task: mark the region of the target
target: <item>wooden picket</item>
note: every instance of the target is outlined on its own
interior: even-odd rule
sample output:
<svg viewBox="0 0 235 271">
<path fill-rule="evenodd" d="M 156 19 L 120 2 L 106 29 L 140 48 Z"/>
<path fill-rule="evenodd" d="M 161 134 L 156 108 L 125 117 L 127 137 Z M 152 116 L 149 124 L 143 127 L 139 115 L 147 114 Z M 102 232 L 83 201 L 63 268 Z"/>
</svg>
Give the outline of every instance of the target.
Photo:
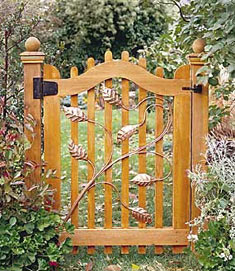
<svg viewBox="0 0 235 271">
<path fill-rule="evenodd" d="M 88 158 L 91 162 L 95 163 L 95 130 L 94 123 L 88 123 L 87 127 L 87 131 L 88 153 Z M 88 191 L 88 228 L 95 228 L 95 187 L 92 188 L 92 189 Z M 95 121 L 95 92 L 93 87 L 92 89 L 88 90 L 87 99 L 87 114 L 88 118 L 94 121 Z M 87 62 L 87 66 L 88 70 L 92 68 L 95 64 L 95 62 L 93 58 L 89 58 Z M 92 177 L 93 173 L 93 170 L 90 164 L 88 164 L 88 180 L 89 182 Z M 91 247 L 88 247 L 88 252 L 89 254 L 93 254 L 95 252 L 95 248 L 93 246 L 89 246 Z"/>
<path fill-rule="evenodd" d="M 128 206 L 129 204 L 129 159 L 128 157 L 122 160 L 122 185 L 121 196 L 124 203 Z M 123 104 L 127 107 L 129 107 L 129 81 L 125 79 L 122 79 L 122 100 Z M 129 227 L 129 211 L 125 208 L 122 205 L 121 214 L 121 218 L 122 226 L 124 229 Z M 129 111 L 125 109 L 122 109 L 122 126 L 128 125 L 129 123 Z M 123 155 L 129 152 L 129 141 L 127 137 L 122 143 L 122 155 Z M 122 54 L 121 59 L 124 61 L 129 61 L 129 53 L 125 50 Z M 128 254 L 129 250 L 128 246 L 123 246 L 121 249 L 122 254 Z"/>
<path fill-rule="evenodd" d="M 163 182 L 156 182 L 155 187 L 155 227 L 158 228 L 162 228 L 163 226 Z M 155 121 L 156 119 L 155 126 L 155 135 L 156 137 L 160 134 L 163 129 L 164 126 L 163 121 L 163 108 L 156 106 L 155 112 Z M 163 178 L 163 158 L 160 156 L 156 156 L 155 161 L 155 176 L 160 179 Z M 163 139 L 162 139 L 155 144 L 155 151 L 161 155 L 163 155 Z M 163 105 L 163 96 L 159 95 L 156 95 L 156 104 Z M 159 67 L 157 67 L 156 72 L 156 76 L 163 78 L 163 69 Z M 160 254 L 163 252 L 163 248 L 160 246 L 155 246 L 155 252 L 156 254 Z"/>
<path fill-rule="evenodd" d="M 191 79 L 195 84 L 195 73 L 203 64 L 195 53 L 191 56 L 190 65 L 184 65 L 176 70 L 174 79 L 165 79 L 163 75 L 163 68 L 157 67 L 155 75 L 146 71 L 146 62 L 145 58 L 140 58 L 138 65 L 129 62 L 129 55 L 126 51 L 122 53 L 121 60 L 113 60 L 111 51 L 107 51 L 105 55 L 105 62 L 96 66 L 94 59 L 90 57 L 87 62 L 87 71 L 79 76 L 76 66 L 70 69 L 70 78 L 61 80 L 59 71 L 53 66 L 44 64 L 44 81 L 56 82 L 58 86 L 58 94 L 44 97 L 44 158 L 48 169 L 56 170 L 56 178 L 47 180 L 56 191 L 52 208 L 59 210 L 61 206 L 61 150 L 60 98 L 71 95 L 71 106 L 77 109 L 78 101 L 78 93 L 87 92 L 87 156 L 82 157 L 87 162 L 87 184 L 81 193 L 80 188 L 79 163 L 77 157 L 71 157 L 71 209 L 67 216 L 75 226 L 75 233 L 71 237 L 76 250 L 76 246 L 87 246 L 89 255 L 95 252 L 95 246 L 104 246 L 104 252 L 108 254 L 112 253 L 112 246 L 120 246 L 123 254 L 129 254 L 129 246 L 137 245 L 139 254 L 146 254 L 146 246 L 154 245 L 156 254 L 163 253 L 163 246 L 171 245 L 174 253 L 181 253 L 184 247 L 188 245 L 187 236 L 189 232 L 189 228 L 186 222 L 198 212 L 191 200 L 191 191 L 187 172 L 199 159 L 199 151 L 204 150 L 203 142 L 197 147 L 195 138 L 202 138 L 206 132 L 207 121 L 201 119 L 206 118 L 208 112 L 207 87 L 203 88 L 203 97 L 184 88 L 190 88 L 192 84 Z M 104 83 L 105 87 L 112 88 L 112 78 L 121 78 L 121 99 L 118 105 L 122 107 L 122 127 L 129 125 L 129 94 L 130 82 L 134 82 L 138 88 L 138 102 L 144 101 L 138 108 L 138 123 L 142 122 L 145 117 L 148 102 L 144 100 L 152 92 L 156 105 L 151 109 L 155 109 L 155 138 L 159 137 L 167 126 L 169 131 L 170 121 L 164 124 L 164 102 L 165 96 L 172 97 L 173 101 L 173 158 L 172 167 L 173 189 L 173 224 L 170 228 L 163 225 L 164 181 L 160 180 L 164 177 L 163 170 L 164 166 L 163 135 L 158 141 L 154 142 L 155 158 L 155 168 L 149 170 L 146 165 L 147 157 L 145 146 L 148 142 L 147 137 L 147 125 L 145 121 L 138 129 L 140 154 L 138 151 L 138 174 L 149 173 L 161 181 L 156 181 L 154 185 L 155 195 L 152 199 L 155 209 L 153 226 L 149 226 L 141 218 L 137 227 L 130 226 L 130 217 L 133 212 L 129 203 L 129 191 L 130 187 L 129 178 L 129 161 L 130 141 L 127 137 L 121 144 L 121 152 L 124 157 L 121 161 L 121 187 L 120 191 L 122 204 L 121 211 L 121 227 L 115 227 L 113 223 L 112 204 L 113 198 L 112 187 L 115 183 L 112 178 L 112 161 L 109 161 L 114 149 L 108 133 L 113 134 L 112 127 L 112 104 L 106 100 L 104 111 L 104 163 L 109 162 L 109 166 L 103 172 L 105 177 L 104 192 L 104 227 L 96 227 L 95 222 L 95 195 L 96 191 L 95 187 L 89 188 L 92 183 L 95 164 L 95 86 Z M 25 65 L 25 71 L 26 101 L 32 100 L 32 82 L 32 76 L 36 75 L 40 76 L 39 68 L 42 63 L 43 54 L 38 52 L 24 52 L 21 59 Z M 79 221 L 79 202 L 87 190 L 88 196 L 87 212 L 88 216 L 87 227 L 81 227 Z M 77 121 L 71 121 L 71 139 L 76 146 L 83 143 L 78 141 L 78 133 L 82 132 Z M 139 207 L 146 209 L 147 188 L 139 185 L 138 195 Z M 28 153 L 28 157 L 35 157 L 39 162 L 39 144 Z M 39 108 L 38 104 L 36 109 L 26 109 L 27 114 L 31 113 L 40 123 Z M 41 143 L 41 131 L 38 127 L 36 137 Z M 63 233 L 60 240 L 63 240 L 69 234 Z M 34 67 L 36 72 L 29 72 L 29 67 Z M 199 106 L 201 113 L 196 117 Z"/>
<path fill-rule="evenodd" d="M 79 183 L 78 166 L 78 162 L 75 158 L 71 157 L 71 205 L 73 204 L 78 195 L 79 189 Z M 71 140 L 76 144 L 78 144 L 78 123 L 74 122 L 71 122 Z M 78 228 L 78 207 L 76 207 L 71 217 L 71 221 L 75 227 L 76 228 Z M 72 67 L 70 71 L 70 77 L 72 78 L 76 78 L 74 77 L 78 76 L 78 71 L 77 67 Z M 71 106 L 77 106 L 78 102 L 78 95 L 72 95 L 71 98 Z"/>
<path fill-rule="evenodd" d="M 146 127 L 147 129 L 146 122 L 139 128 L 139 147 L 141 147 L 146 145 Z M 146 209 L 146 187 L 143 187 L 139 186 L 139 196 L 138 194 L 139 202 L 139 206 L 145 209 Z M 146 173 L 146 154 L 139 154 L 139 173 Z M 143 121 L 146 108 L 147 104 L 147 101 L 144 101 L 139 108 L 139 124 Z M 139 92 L 138 99 L 140 103 L 143 100 L 147 97 L 147 91 L 144 89 L 140 87 Z M 140 57 L 139 62 L 139 66 L 145 69 L 146 69 L 146 59 Z M 138 249 L 139 254 L 145 254 L 146 250 L 144 246 L 139 246 Z M 140 222 L 139 223 L 139 228 L 144 228 L 146 227 L 146 223 Z"/>
<path fill-rule="evenodd" d="M 78 161 L 72 157 L 71 158 L 71 205 L 73 204 L 77 197 L 79 192 L 79 182 L 78 165 Z M 79 144 L 78 137 L 78 123 L 75 122 L 71 122 L 71 139 L 75 144 Z M 78 228 L 78 222 L 79 224 L 78 217 L 79 219 L 78 212 L 78 207 L 76 207 L 76 208 L 71 216 L 71 221 L 75 228 Z M 72 67 L 70 70 L 70 78 L 74 78 L 78 75 L 78 71 L 77 67 Z M 78 95 L 72 95 L 71 98 L 71 106 L 77 106 L 78 102 Z M 73 248 L 73 253 L 76 254 L 77 250 L 77 246 Z"/>
<path fill-rule="evenodd" d="M 111 229 L 112 227 L 112 189 L 109 185 L 105 185 L 105 219 L 104 225 L 105 229 Z M 112 105 L 106 102 L 105 103 L 104 115 L 105 121 L 105 127 L 112 135 Z M 111 143 L 107 134 L 106 132 L 105 135 L 105 163 L 107 163 L 111 154 L 111 150 L 112 148 Z M 109 183 L 113 182 L 112 181 L 112 167 L 105 172 L 105 181 Z M 112 62 L 112 52 L 108 50 L 105 54 L 105 62 Z M 112 79 L 109 79 L 105 81 L 105 86 L 109 88 L 112 88 Z M 106 246 L 104 251 L 108 254 L 112 253 L 112 247 L 110 246 Z"/>
</svg>

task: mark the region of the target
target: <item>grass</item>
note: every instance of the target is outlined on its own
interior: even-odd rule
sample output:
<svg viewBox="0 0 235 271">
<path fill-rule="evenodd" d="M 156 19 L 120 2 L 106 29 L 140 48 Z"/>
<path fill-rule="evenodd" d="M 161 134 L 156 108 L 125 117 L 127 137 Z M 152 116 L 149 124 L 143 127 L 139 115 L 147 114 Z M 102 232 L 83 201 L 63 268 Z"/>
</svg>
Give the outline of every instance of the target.
<svg viewBox="0 0 235 271">
<path fill-rule="evenodd" d="M 155 255 L 153 251 L 153 247 L 148 247 L 146 255 L 138 255 L 136 247 L 131 247 L 129 255 L 121 255 L 118 247 L 113 247 L 113 254 L 108 256 L 103 253 L 103 248 L 99 247 L 96 251 L 95 255 L 91 256 L 87 254 L 86 248 L 79 248 L 78 254 L 69 256 L 63 270 L 88 270 L 87 264 L 91 261 L 93 266 L 92 270 L 103 270 L 110 265 L 119 265 L 124 271 L 133 270 L 176 270 L 195 271 L 200 270 L 195 260 L 190 256 L 184 254 L 180 255 L 173 255 L 170 248 L 165 248 L 165 253 L 161 255 Z M 70 161 L 70 155 L 68 151 L 68 143 L 70 140 L 70 121 L 65 118 L 63 113 L 61 119 L 62 127 L 61 131 L 62 139 L 62 184 L 62 211 L 67 214 L 70 204 L 70 176 L 71 172 Z M 164 206 L 163 213 L 164 226 L 172 226 L 172 176 L 164 181 Z M 101 228 L 104 224 L 104 187 L 98 186 L 95 193 L 96 211 L 96 226 Z M 96 127 L 96 166 L 99 170 L 104 163 L 103 155 L 104 151 L 104 135 L 101 128 Z M 87 197 L 84 197 L 79 206 L 79 227 L 87 226 Z M 83 186 L 87 181 L 87 167 L 86 162 L 81 161 L 79 164 L 79 189 L 81 190 Z M 147 129 L 148 134 L 147 138 L 147 142 L 151 141 L 154 137 L 154 131 L 155 117 L 153 112 L 148 114 Z M 113 226 L 120 226 L 121 210 L 120 204 L 113 198 Z M 113 133 L 115 142 L 115 136 L 121 127 L 121 112 L 118 110 L 113 110 Z M 86 148 L 87 144 L 87 123 L 79 123 L 79 143 Z M 113 167 L 113 183 L 117 186 L 120 192 L 121 184 L 121 171 L 120 162 Z M 147 209 L 149 213 L 154 214 L 154 189 L 150 187 L 147 191 Z M 130 159 L 130 178 L 133 178 L 138 172 L 138 156 L 132 156 Z M 138 206 L 138 188 L 135 186 L 130 186 L 130 206 Z M 147 174 L 154 176 L 155 158 L 153 155 L 147 155 Z M 170 156 L 171 152 L 171 135 L 164 136 L 164 152 Z M 135 124 L 138 119 L 138 112 L 134 111 L 130 113 L 130 124 Z M 121 154 L 121 149 L 119 145 L 115 144 L 114 149 L 113 159 L 118 158 Z M 130 149 L 134 148 L 138 146 L 138 135 L 135 135 L 130 141 Z M 96 111 L 96 121 L 104 124 L 103 111 Z M 164 162 L 164 175 L 169 172 L 170 166 Z M 130 219 L 130 226 L 137 226 L 137 222 L 133 219 Z M 100 181 L 104 180 L 101 176 Z"/>
<path fill-rule="evenodd" d="M 88 255 L 85 248 L 81 248 L 78 250 L 78 254 L 69 256 L 66 261 L 63 267 L 65 271 L 85 270 L 100 271 L 106 270 L 108 266 L 112 265 L 116 265 L 120 267 L 122 271 L 133 271 L 137 270 L 142 271 L 199 271 L 201 270 L 198 264 L 193 255 L 184 254 L 180 254 L 176 255 L 172 254 L 170 248 L 165 248 L 164 254 L 160 255 L 155 255 L 152 247 L 148 247 L 146 255 L 141 255 L 137 253 L 137 248 L 135 247 L 130 248 L 130 252 L 128 255 L 124 255 L 120 254 L 120 249 L 117 247 L 113 247 L 113 253 L 109 255 L 105 255 L 102 248 L 97 248 L 95 255 Z M 88 265 L 92 263 L 93 269 L 88 269 Z M 108 270 L 113 270 L 111 269 L 107 269 Z"/>
</svg>

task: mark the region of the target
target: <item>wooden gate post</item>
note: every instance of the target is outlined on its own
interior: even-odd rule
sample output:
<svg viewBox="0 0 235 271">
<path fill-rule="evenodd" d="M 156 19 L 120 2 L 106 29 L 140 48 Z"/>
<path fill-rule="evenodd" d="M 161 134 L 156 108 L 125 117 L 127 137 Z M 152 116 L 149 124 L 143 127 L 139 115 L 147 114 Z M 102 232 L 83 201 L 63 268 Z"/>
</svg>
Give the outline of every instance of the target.
<svg viewBox="0 0 235 271">
<path fill-rule="evenodd" d="M 41 77 L 42 64 L 44 60 L 44 53 L 38 51 L 40 46 L 40 42 L 36 37 L 31 37 L 26 40 L 25 45 L 26 51 L 21 54 L 21 60 L 24 66 L 24 132 L 26 136 L 32 145 L 30 149 L 26 150 L 25 159 L 31 161 L 35 162 L 36 164 L 41 165 L 41 99 L 33 99 L 33 77 Z M 39 165 L 30 177 L 30 181 L 32 181 L 35 183 L 40 181 L 41 170 Z M 35 121 L 36 125 L 34 129 L 33 133 L 27 129 L 27 117 L 31 115 Z M 26 184 L 30 187 L 31 182 Z"/>
<path fill-rule="evenodd" d="M 208 86 L 202 86 L 202 93 L 197 93 L 193 92 L 192 97 L 192 136 L 191 163 L 193 169 L 197 164 L 201 164 L 205 168 L 205 161 L 203 158 L 202 154 L 204 154 L 206 150 L 206 143 L 205 139 L 208 132 Z M 194 53 L 189 55 L 188 58 L 190 63 L 191 69 L 192 86 L 197 85 L 197 79 L 196 74 L 199 69 L 204 66 L 204 62 L 200 59 L 204 51 L 205 43 L 204 39 L 198 39 L 194 41 L 193 46 L 192 46 Z M 199 209 L 195 205 L 195 200 L 194 189 L 192 189 L 191 215 L 191 219 L 193 219 L 199 215 L 200 213 Z"/>
</svg>

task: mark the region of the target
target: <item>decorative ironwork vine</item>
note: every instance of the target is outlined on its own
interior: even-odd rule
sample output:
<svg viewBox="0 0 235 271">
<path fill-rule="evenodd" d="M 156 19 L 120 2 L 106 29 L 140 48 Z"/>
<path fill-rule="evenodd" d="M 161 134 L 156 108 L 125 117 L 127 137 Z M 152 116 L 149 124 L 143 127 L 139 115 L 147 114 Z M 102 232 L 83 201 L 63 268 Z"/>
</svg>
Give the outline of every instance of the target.
<svg viewBox="0 0 235 271">
<path fill-rule="evenodd" d="M 70 154 L 74 159 L 86 161 L 92 166 L 93 172 L 93 176 L 80 193 L 72 205 L 70 210 L 65 219 L 66 222 L 70 217 L 85 194 L 92 188 L 99 184 L 103 184 L 111 186 L 117 193 L 118 199 L 123 207 L 129 210 L 133 218 L 141 222 L 148 223 L 152 223 L 152 217 L 146 210 L 140 207 L 130 207 L 122 202 L 119 191 L 113 183 L 105 182 L 95 182 L 96 179 L 115 164 L 124 159 L 137 154 L 145 154 L 149 153 L 167 159 L 168 163 L 170 163 L 168 159 L 162 154 L 152 151 L 148 151 L 147 149 L 162 139 L 169 130 L 172 124 L 172 108 L 170 103 L 168 101 L 168 115 L 167 122 L 161 133 L 153 140 L 145 145 L 129 152 L 112 161 L 113 151 L 113 138 L 111 133 L 101 124 L 89 119 L 79 107 L 64 107 L 64 112 L 67 118 L 73 122 L 89 122 L 102 127 L 107 134 L 112 148 L 109 159 L 101 169 L 97 172 L 95 166 L 92 161 L 89 160 L 86 150 L 81 145 L 77 145 L 72 141 L 70 142 L 68 147 Z M 144 102 L 155 97 L 148 97 L 142 100 L 132 108 L 127 107 L 123 104 L 117 91 L 112 88 L 103 87 L 102 94 L 104 101 L 110 104 L 119 106 L 128 111 L 136 109 Z M 143 121 L 137 124 L 124 126 L 117 132 L 117 143 L 120 143 L 129 138 L 138 131 L 138 130 L 146 121 L 148 109 L 153 106 L 163 107 L 163 104 L 152 104 L 145 109 Z M 145 187 L 150 186 L 159 181 L 162 181 L 168 178 L 171 173 L 171 170 L 167 175 L 162 178 L 156 178 L 147 174 L 137 174 L 130 182 L 139 186 Z"/>
</svg>

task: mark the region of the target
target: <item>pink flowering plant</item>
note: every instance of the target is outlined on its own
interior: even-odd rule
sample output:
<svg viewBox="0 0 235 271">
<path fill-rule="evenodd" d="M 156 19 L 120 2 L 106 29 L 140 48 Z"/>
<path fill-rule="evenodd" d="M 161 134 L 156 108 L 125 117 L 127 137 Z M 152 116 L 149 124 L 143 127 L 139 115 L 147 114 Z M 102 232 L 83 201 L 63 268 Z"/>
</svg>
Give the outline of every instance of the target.
<svg viewBox="0 0 235 271">
<path fill-rule="evenodd" d="M 43 165 L 38 165 L 33 161 L 25 160 L 25 151 L 30 148 L 30 144 L 24 134 L 22 124 L 11 110 L 9 105 L 8 110 L 4 110 L 8 105 L 4 105 L 4 97 L 0 97 L 0 208 L 3 208 L 12 204 L 16 201 L 26 206 L 35 208 L 44 205 L 44 197 L 46 193 L 50 198 L 53 194 L 45 180 L 48 174 L 53 173 L 50 171 L 42 175 L 42 181 L 28 188 L 26 185 L 26 180 L 34 170 L 39 167 L 43 167 Z M 25 122 L 25 127 L 33 133 L 36 123 L 31 116 L 28 116 Z M 33 184 L 35 180 L 28 180 Z"/>
<path fill-rule="evenodd" d="M 223 138 L 219 140 L 210 135 L 207 140 L 208 150 L 206 156 L 206 160 L 208 167 L 207 171 L 202 170 L 201 166 L 197 166 L 194 171 L 189 173 L 189 175 L 192 181 L 192 185 L 195 189 L 196 206 L 201 210 L 201 215 L 190 222 L 191 226 L 198 226 L 199 230 L 198 235 L 192 234 L 188 238 L 195 243 L 195 250 L 200 263 L 205 271 L 231 271 L 235 269 L 235 260 L 234 256 L 235 248 L 235 154 L 235 140 L 232 138 Z"/>
<path fill-rule="evenodd" d="M 53 192 L 45 180 L 52 172 L 43 170 L 41 181 L 36 183 L 31 174 L 38 167 L 43 167 L 43 165 L 38 165 L 33 161 L 25 160 L 25 150 L 30 147 L 30 143 L 25 136 L 23 130 L 23 126 L 11 109 L 10 105 L 5 103 L 4 96 L 0 96 L 0 270 L 11 271 L 42 270 L 40 271 L 58 270 L 58 268 L 72 248 L 71 240 L 67 238 L 64 242 L 59 242 L 59 236 L 64 231 L 71 233 L 73 232 L 73 226 L 69 223 L 64 223 L 62 217 L 56 212 L 52 211 L 48 212 L 48 207 L 45 202 L 45 197 L 51 202 L 53 202 Z M 35 122 L 32 116 L 26 116 L 25 128 L 31 131 L 33 136 Z M 27 187 L 26 182 L 33 184 Z M 7 110 L 4 109 L 8 106 Z"/>
</svg>

